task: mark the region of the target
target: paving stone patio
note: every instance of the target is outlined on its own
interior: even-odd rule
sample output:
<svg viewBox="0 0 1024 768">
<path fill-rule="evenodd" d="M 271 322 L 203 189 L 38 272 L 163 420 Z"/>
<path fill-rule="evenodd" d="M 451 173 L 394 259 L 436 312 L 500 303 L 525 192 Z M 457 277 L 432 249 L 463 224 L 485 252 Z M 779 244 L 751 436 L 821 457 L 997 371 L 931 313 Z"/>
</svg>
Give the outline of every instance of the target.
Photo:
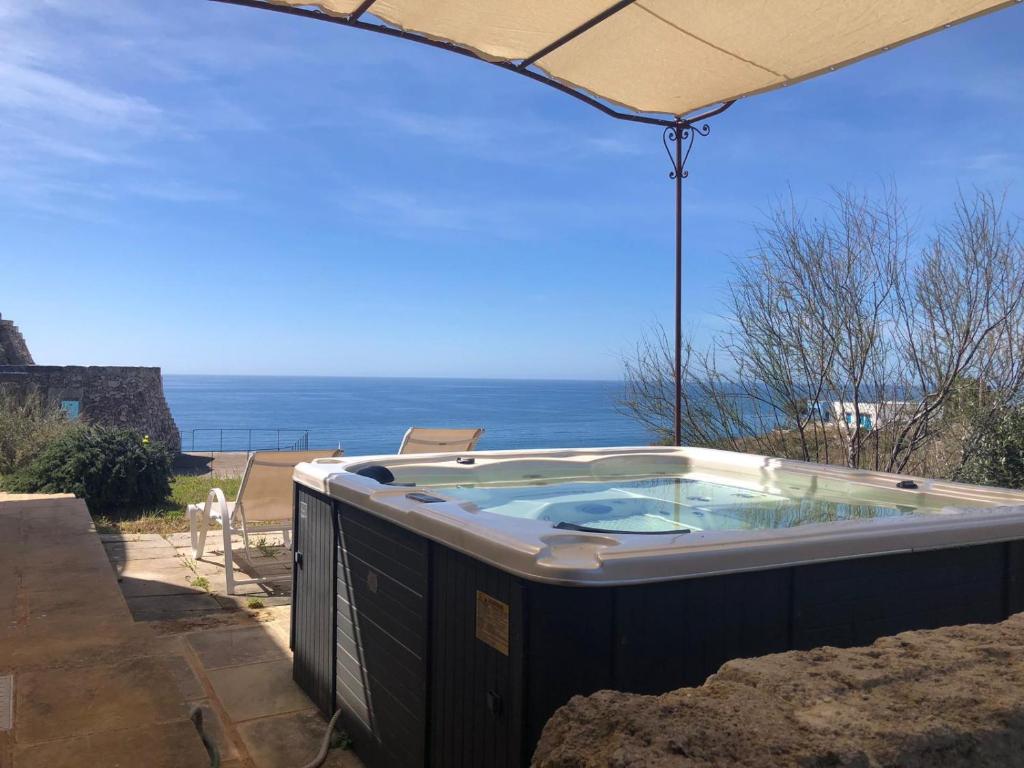
<svg viewBox="0 0 1024 768">
<path fill-rule="evenodd" d="M 226 594 L 223 545 L 219 530 L 211 530 L 203 557 L 198 561 L 193 559 L 189 533 L 172 534 L 166 537 L 155 534 L 104 534 L 100 536 L 111 563 L 117 572 L 122 591 L 134 617 L 141 621 L 193 620 L 231 610 L 245 608 L 251 599 L 257 598 L 266 606 L 290 604 L 290 584 L 286 581 L 238 586 L 234 596 Z M 236 578 L 269 577 L 290 577 L 290 553 L 282 547 L 280 537 L 269 535 L 252 540 L 251 557 L 246 557 L 240 536 L 234 536 L 232 550 Z"/>
<path fill-rule="evenodd" d="M 13 730 L 0 730 L 0 768 L 60 768 L 85 765 L 202 768 L 211 763 L 188 713 L 196 706 L 202 709 L 205 730 L 220 750 L 223 768 L 288 768 L 305 764 L 316 752 L 327 723 L 292 681 L 288 644 L 289 600 L 287 585 L 272 588 L 250 587 L 240 598 L 224 595 L 223 554 L 212 550 L 200 562 L 189 562 L 188 536 L 97 536 L 83 502 L 68 498 L 0 499 L 0 534 L 11 556 L 0 559 L 0 675 L 14 675 Z M 276 573 L 288 567 L 288 554 L 269 542 L 245 569 L 254 574 Z M 335 768 L 360 768 L 358 757 L 343 749 L 334 749 L 323 765 Z M 252 610 L 245 606 L 256 595 L 267 607 Z"/>
</svg>

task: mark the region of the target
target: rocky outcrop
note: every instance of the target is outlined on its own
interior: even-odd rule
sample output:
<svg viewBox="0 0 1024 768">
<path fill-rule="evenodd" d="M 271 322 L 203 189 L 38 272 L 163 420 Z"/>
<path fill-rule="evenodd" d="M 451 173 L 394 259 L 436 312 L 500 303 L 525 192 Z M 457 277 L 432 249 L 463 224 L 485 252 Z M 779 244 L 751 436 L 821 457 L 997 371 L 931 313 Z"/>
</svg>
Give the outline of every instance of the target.
<svg viewBox="0 0 1024 768">
<path fill-rule="evenodd" d="M 967 768 L 1024 766 L 1024 613 L 1001 623 L 909 632 L 879 640 L 869 647 L 845 649 L 825 648 L 728 662 L 700 688 L 681 689 L 659 697 L 603 691 L 588 697 L 576 697 L 555 713 L 545 728 L 531 764 L 536 768 L 827 768 Z"/>
<path fill-rule="evenodd" d="M 0 365 L 33 365 L 34 361 L 23 337 L 17 326 L 10 320 L 4 320 L 0 314 Z"/>
</svg>

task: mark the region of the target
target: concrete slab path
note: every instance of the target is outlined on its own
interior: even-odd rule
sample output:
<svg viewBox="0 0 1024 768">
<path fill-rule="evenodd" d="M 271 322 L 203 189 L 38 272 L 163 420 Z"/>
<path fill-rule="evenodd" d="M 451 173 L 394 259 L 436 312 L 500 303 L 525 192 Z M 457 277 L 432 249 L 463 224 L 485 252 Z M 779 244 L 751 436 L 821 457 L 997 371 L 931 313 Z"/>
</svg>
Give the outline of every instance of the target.
<svg viewBox="0 0 1024 768">
<path fill-rule="evenodd" d="M 10 597 L 0 607 L 0 676 L 10 676 L 13 682 L 12 729 L 0 732 L 0 765 L 25 768 L 97 764 L 202 767 L 211 764 L 205 750 L 150 630 L 132 621 L 84 503 L 72 498 L 0 501 L 6 567 L 0 570 L 0 592 Z"/>
<path fill-rule="evenodd" d="M 259 591 L 265 607 L 246 609 L 247 597 L 230 598 L 218 592 L 223 583 L 223 559 L 184 564 L 188 535 L 166 538 L 155 536 L 98 537 L 82 501 L 66 498 L 0 502 L 0 536 L 11 556 L 0 558 L 0 678 L 12 676 L 14 687 L 12 729 L 0 731 L 0 768 L 58 768 L 87 765 L 204 768 L 211 763 L 188 713 L 196 706 L 203 711 L 204 729 L 220 751 L 223 768 L 289 768 L 302 765 L 316 753 L 327 723 L 291 679 L 291 656 L 288 647 L 289 608 L 287 591 Z M 335 748 L 324 765 L 335 768 L 362 768 L 354 753 Z M 280 567 L 277 555 L 268 550 L 266 568 Z M 195 585 L 198 576 L 206 578 L 207 586 Z"/>
</svg>

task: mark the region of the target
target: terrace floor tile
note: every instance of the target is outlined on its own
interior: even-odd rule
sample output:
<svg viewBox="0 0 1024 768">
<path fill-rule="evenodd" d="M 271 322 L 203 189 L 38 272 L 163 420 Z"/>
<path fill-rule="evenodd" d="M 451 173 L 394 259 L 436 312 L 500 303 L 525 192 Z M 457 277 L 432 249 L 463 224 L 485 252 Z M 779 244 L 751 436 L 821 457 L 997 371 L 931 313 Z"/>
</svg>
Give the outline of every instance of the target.
<svg viewBox="0 0 1024 768">
<path fill-rule="evenodd" d="M 97 618 L 104 617 L 118 617 L 129 618 L 129 612 L 108 572 L 104 581 L 94 583 L 88 580 L 70 583 L 54 589 L 45 589 L 25 590 L 23 594 L 24 608 L 28 620 L 59 617 L 62 621 L 77 616 Z"/>
<path fill-rule="evenodd" d="M 237 729 L 256 768 L 290 768 L 307 763 L 317 754 L 328 724 L 316 710 L 309 710 L 274 717 L 264 718 L 241 724 Z M 345 749 L 332 749 L 323 765 L 329 768 L 359 768 L 361 764 L 355 754 Z"/>
<path fill-rule="evenodd" d="M 194 726 L 188 720 L 177 722 L 80 735 L 76 737 L 27 746 L 20 745 L 15 749 L 13 768 L 80 768 L 84 766 L 167 768 L 209 768 L 210 760 Z"/>
<path fill-rule="evenodd" d="M 207 698 L 207 692 L 184 655 L 176 655 L 175 654 L 160 657 L 164 669 L 169 679 L 173 681 L 182 698 L 186 701 L 195 701 Z"/>
<path fill-rule="evenodd" d="M 220 604 L 209 595 L 204 592 L 193 594 L 171 594 L 152 596 L 128 597 L 126 601 L 136 621 L 162 621 L 183 618 L 195 618 L 202 615 L 223 611 Z"/>
<path fill-rule="evenodd" d="M 41 668 L 67 669 L 153 655 L 153 634 L 144 625 L 133 625 L 129 616 L 106 615 L 98 616 L 79 613 L 69 616 L 56 612 L 34 617 L 26 623 L 18 623 L 12 627 L 0 627 L 0 659 L 9 661 L 12 667 L 27 670 Z"/>
<path fill-rule="evenodd" d="M 239 751 L 227 734 L 224 724 L 209 700 L 199 700 L 201 701 L 190 702 L 190 706 L 197 706 L 201 708 L 203 729 L 206 736 L 216 747 L 222 761 L 234 760 L 239 757 Z"/>
<path fill-rule="evenodd" d="M 39 565 L 21 568 L 21 588 L 30 591 L 67 591 L 102 590 L 111 586 L 113 573 L 109 564 L 102 562 L 73 569 L 47 571 Z"/>
<path fill-rule="evenodd" d="M 180 694 L 170 681 L 168 671 L 162 660 L 154 658 L 137 658 L 118 663 L 67 669 L 48 669 L 19 673 L 16 679 L 17 744 L 32 744 L 66 737 L 184 719 L 187 715 Z"/>
<path fill-rule="evenodd" d="M 169 544 L 168 540 L 158 534 L 128 534 L 114 533 L 112 534 L 100 534 L 99 538 L 105 547 L 112 547 L 130 545 L 136 548 L 153 547 L 164 548 Z"/>
<path fill-rule="evenodd" d="M 231 719 L 236 723 L 254 718 L 280 714 L 312 708 L 313 704 L 292 680 L 292 663 L 289 658 L 278 660 L 208 671 L 208 677 L 217 695 Z"/>
<path fill-rule="evenodd" d="M 287 648 L 282 646 L 277 635 L 260 626 L 251 628 L 204 632 L 189 635 L 187 639 L 206 670 L 213 670 L 229 667 L 270 661 L 287 658 Z"/>
<path fill-rule="evenodd" d="M 38 542 L 32 543 L 26 542 L 19 544 L 17 554 L 10 560 L 26 571 L 37 570 L 48 574 L 88 570 L 105 566 L 109 571 L 110 565 L 102 546 L 55 546 L 50 542 Z"/>
<path fill-rule="evenodd" d="M 184 568 L 179 566 L 176 570 L 134 571 L 131 576 L 122 575 L 119 579 L 121 591 L 126 598 L 131 598 L 189 594 L 205 594 L 205 590 L 197 586 L 192 586 L 191 578 L 194 578 L 190 572 Z"/>
<path fill-rule="evenodd" d="M 178 553 L 169 542 L 162 540 L 158 542 L 139 542 L 107 543 L 104 547 L 110 560 L 114 562 L 126 562 L 134 560 L 175 557 Z"/>
</svg>

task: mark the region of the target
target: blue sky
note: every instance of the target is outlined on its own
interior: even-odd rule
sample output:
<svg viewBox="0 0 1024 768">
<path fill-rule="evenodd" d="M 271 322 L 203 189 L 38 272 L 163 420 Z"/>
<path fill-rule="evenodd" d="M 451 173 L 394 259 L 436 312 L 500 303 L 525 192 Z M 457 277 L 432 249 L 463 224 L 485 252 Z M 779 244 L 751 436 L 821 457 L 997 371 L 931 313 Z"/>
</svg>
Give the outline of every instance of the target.
<svg viewBox="0 0 1024 768">
<path fill-rule="evenodd" d="M 577 378 L 619 378 L 622 357 L 646 328 L 672 319 L 673 194 L 659 129 L 615 121 L 559 93 L 485 65 L 428 48 L 316 22 L 201 0 L 47 0 L 30 3 L 0 0 L 0 313 L 20 324 L 39 364 L 155 364 L 172 373 L 220 373 Z M 894 182 L 922 230 L 946 214 L 959 184 L 1007 192 L 1009 211 L 1024 214 L 1024 4 L 949 30 L 816 80 L 737 103 L 694 148 L 685 193 L 685 308 L 688 328 L 705 339 L 720 325 L 730 260 L 751 250 L 755 225 L 772 199 L 789 195 L 812 212 L 836 185 L 872 191 Z"/>
</svg>

